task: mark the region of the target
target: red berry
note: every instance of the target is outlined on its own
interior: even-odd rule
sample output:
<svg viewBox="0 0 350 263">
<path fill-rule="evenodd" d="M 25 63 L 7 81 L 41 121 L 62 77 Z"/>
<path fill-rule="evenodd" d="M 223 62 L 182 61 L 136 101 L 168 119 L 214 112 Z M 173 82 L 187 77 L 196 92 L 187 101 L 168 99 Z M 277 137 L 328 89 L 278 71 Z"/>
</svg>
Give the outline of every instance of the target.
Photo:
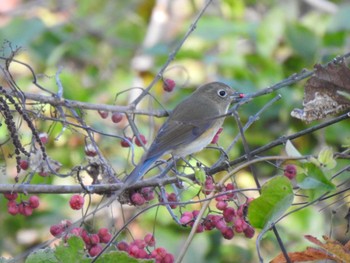
<svg viewBox="0 0 350 263">
<path fill-rule="evenodd" d="M 193 217 L 188 215 L 182 215 L 181 219 L 180 217 L 180 222 L 181 224 L 186 225 L 190 223 L 193 219 Z"/>
<path fill-rule="evenodd" d="M 140 134 L 139 136 L 140 140 L 136 137 L 135 138 L 135 144 L 140 147 L 141 147 L 147 143 L 147 141 L 144 135 Z"/>
<path fill-rule="evenodd" d="M 107 243 L 111 240 L 112 236 L 108 229 L 106 228 L 101 228 L 100 230 L 99 228 L 98 234 L 101 243 Z"/>
<path fill-rule="evenodd" d="M 123 114 L 118 112 L 113 112 L 111 118 L 113 123 L 119 123 L 123 118 Z"/>
<path fill-rule="evenodd" d="M 150 201 L 154 199 L 154 192 L 152 187 L 145 187 L 141 189 L 140 192 L 142 196 L 143 196 L 146 201 Z"/>
<path fill-rule="evenodd" d="M 5 192 L 7 193 L 3 193 L 4 196 L 7 200 L 12 201 L 10 200 L 15 200 L 18 196 L 17 192 Z"/>
<path fill-rule="evenodd" d="M 232 228 L 231 227 L 227 227 L 223 229 L 222 228 L 221 232 L 224 238 L 229 240 L 233 238 L 234 236 L 234 232 Z"/>
<path fill-rule="evenodd" d="M 52 225 L 50 228 L 50 233 L 55 237 L 60 237 L 62 234 L 64 230 L 64 228 L 62 224 L 55 224 L 57 225 Z"/>
<path fill-rule="evenodd" d="M 228 183 L 225 187 L 225 191 L 232 191 L 236 188 L 235 187 L 232 183 Z M 236 194 L 232 192 L 233 193 L 228 193 L 225 195 L 229 198 L 235 198 L 236 196 Z"/>
<path fill-rule="evenodd" d="M 39 136 L 40 139 L 43 144 L 46 144 L 48 141 L 48 134 L 46 133 L 40 133 Z"/>
<path fill-rule="evenodd" d="M 29 164 L 28 160 L 21 159 L 19 165 L 22 170 L 27 170 L 29 168 Z"/>
<path fill-rule="evenodd" d="M 163 257 L 162 263 L 172 263 L 176 260 L 174 260 L 174 256 L 172 254 L 168 253 Z"/>
<path fill-rule="evenodd" d="M 234 226 L 235 230 L 237 233 L 241 233 L 246 229 L 248 225 L 244 220 L 245 219 L 238 217 L 240 218 L 237 218 L 234 222 Z"/>
<path fill-rule="evenodd" d="M 216 222 L 215 226 L 218 230 L 223 231 L 225 229 L 226 229 L 227 226 L 225 221 L 224 220 L 220 220 Z"/>
<path fill-rule="evenodd" d="M 38 207 L 39 207 L 40 202 L 39 201 L 39 197 L 34 195 L 32 197 L 31 195 L 28 201 L 29 201 L 29 206 L 34 209 Z"/>
<path fill-rule="evenodd" d="M 123 241 L 120 242 L 119 241 L 116 247 L 119 249 L 117 250 L 128 252 L 129 250 L 129 244 L 127 242 Z"/>
<path fill-rule="evenodd" d="M 177 199 L 177 197 L 175 193 L 172 193 L 168 194 L 167 192 L 167 196 L 168 202 L 175 202 L 179 201 Z M 175 204 L 170 204 L 169 206 L 173 209 L 175 209 L 177 206 L 177 204 L 173 203 Z"/>
<path fill-rule="evenodd" d="M 21 213 L 25 216 L 29 216 L 32 215 L 33 211 L 33 208 L 27 205 L 24 205 L 23 213 Z"/>
<path fill-rule="evenodd" d="M 84 202 L 84 198 L 81 196 L 77 194 L 76 194 L 72 196 L 69 202 L 70 206 L 73 210 L 80 210 L 83 206 Z"/>
<path fill-rule="evenodd" d="M 126 139 L 121 140 L 120 144 L 121 144 L 122 147 L 127 148 L 131 146 L 132 144 L 132 138 L 128 137 L 124 138 Z"/>
<path fill-rule="evenodd" d="M 81 237 L 81 236 L 83 232 L 85 230 L 80 227 L 75 227 L 70 230 L 70 234 L 76 236 Z"/>
<path fill-rule="evenodd" d="M 109 113 L 110 112 L 106 111 L 98 110 L 98 112 L 102 119 L 106 119 L 108 117 Z"/>
<path fill-rule="evenodd" d="M 234 218 L 236 214 L 236 212 L 234 208 L 232 207 L 226 207 L 228 208 L 224 209 L 223 213 L 223 217 L 225 221 L 226 223 L 227 221 L 227 223 L 232 221 Z"/>
<path fill-rule="evenodd" d="M 146 201 L 145 199 L 140 193 L 136 192 L 132 194 L 131 199 L 132 204 L 139 206 L 143 205 Z"/>
<path fill-rule="evenodd" d="M 46 177 L 50 174 L 49 173 L 48 171 L 40 171 L 38 174 L 39 176 Z"/>
<path fill-rule="evenodd" d="M 92 246 L 91 247 L 89 250 L 89 255 L 92 257 L 94 257 L 98 255 L 103 249 L 101 245 L 100 244 L 96 244 Z"/>
<path fill-rule="evenodd" d="M 140 247 L 139 249 L 137 245 L 131 245 L 130 243 L 128 254 L 134 257 L 138 257 L 137 256 L 139 253 Z"/>
<path fill-rule="evenodd" d="M 207 195 L 211 193 L 214 189 L 215 187 L 212 177 L 208 176 L 205 181 L 204 185 L 204 189 L 202 189 L 202 192 Z"/>
<path fill-rule="evenodd" d="M 91 234 L 90 237 L 90 244 L 93 245 L 100 243 L 100 239 L 98 235 L 99 234 Z"/>
<path fill-rule="evenodd" d="M 220 133 L 224 130 L 223 129 L 221 126 L 213 138 L 211 142 L 211 144 L 216 144 L 218 141 Z"/>
<path fill-rule="evenodd" d="M 202 233 L 204 230 L 204 225 L 202 224 L 200 224 L 197 226 L 196 233 Z"/>
<path fill-rule="evenodd" d="M 90 157 L 93 157 L 97 155 L 97 153 L 95 148 L 92 144 L 88 144 L 86 145 L 84 150 L 86 155 Z"/>
<path fill-rule="evenodd" d="M 216 203 L 216 208 L 219 210 L 223 211 L 228 205 L 229 204 L 225 201 L 220 201 Z"/>
<path fill-rule="evenodd" d="M 148 233 L 144 238 L 144 240 L 147 246 L 151 247 L 155 246 L 155 239 L 153 235 L 154 234 Z"/>
<path fill-rule="evenodd" d="M 297 173 L 297 170 L 295 165 L 289 164 L 287 166 L 286 164 L 284 171 L 284 175 L 291 180 L 296 177 Z"/>
<path fill-rule="evenodd" d="M 252 238 L 253 237 L 255 233 L 255 229 L 251 226 L 248 224 L 246 228 L 245 230 L 244 228 L 244 232 L 243 230 L 245 236 L 248 238 Z"/>
<path fill-rule="evenodd" d="M 134 241 L 130 243 L 130 246 L 134 245 L 138 247 L 140 249 L 144 249 L 147 245 L 144 239 L 135 239 Z"/>
<path fill-rule="evenodd" d="M 17 204 L 14 200 L 10 200 L 7 205 L 8 209 L 8 213 L 12 215 L 15 215 L 19 213 L 19 209 Z"/>
<path fill-rule="evenodd" d="M 163 90 L 169 92 L 173 91 L 174 87 L 175 89 L 176 84 L 174 80 L 170 79 L 164 79 L 163 84 Z"/>
</svg>

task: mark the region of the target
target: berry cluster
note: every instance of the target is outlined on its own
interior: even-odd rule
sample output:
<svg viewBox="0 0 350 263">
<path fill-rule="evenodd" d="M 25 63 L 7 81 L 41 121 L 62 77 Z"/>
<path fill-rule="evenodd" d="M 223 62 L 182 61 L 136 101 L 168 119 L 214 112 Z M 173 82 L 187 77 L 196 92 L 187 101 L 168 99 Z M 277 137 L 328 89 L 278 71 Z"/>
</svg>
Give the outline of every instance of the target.
<svg viewBox="0 0 350 263">
<path fill-rule="evenodd" d="M 144 204 L 148 201 L 150 201 L 154 199 L 154 192 L 152 187 L 145 187 L 140 189 L 139 189 L 131 193 L 130 198 L 130 200 L 133 205 L 140 206 Z"/>
<path fill-rule="evenodd" d="M 174 262 L 174 256 L 166 251 L 167 250 L 161 247 L 157 248 L 154 248 L 152 252 L 149 252 L 151 247 L 155 247 L 155 239 L 153 235 L 149 233 L 142 239 L 137 239 L 129 243 L 125 241 L 118 242 L 116 246 L 119 251 L 124 251 L 134 258 L 143 259 L 155 259 L 155 263 L 170 263 Z"/>
<path fill-rule="evenodd" d="M 217 211 L 216 213 L 209 213 L 201 222 L 198 226 L 196 230 L 197 233 L 203 232 L 204 230 L 209 231 L 217 228 L 225 239 L 232 239 L 236 233 L 243 233 L 248 238 L 252 238 L 255 232 L 254 228 L 248 223 L 245 217 L 246 211 L 248 205 L 252 199 L 247 199 L 246 203 L 241 205 L 236 209 L 230 205 L 236 198 L 236 194 L 228 191 L 234 190 L 235 186 L 231 183 L 227 183 L 221 191 L 229 193 L 218 196 L 215 198 Z M 192 211 L 188 211 L 183 213 L 180 219 L 181 224 L 192 227 L 199 213 L 199 210 Z M 204 184 L 203 192 L 207 194 L 214 190 L 215 186 L 212 178 L 208 176 Z"/>
<path fill-rule="evenodd" d="M 141 135 L 140 133 L 139 138 L 135 136 L 134 140 L 135 144 L 139 147 L 141 147 L 147 143 L 147 141 L 146 137 L 142 134 Z M 124 137 L 126 138 L 122 140 L 121 141 L 120 143 L 122 147 L 126 148 L 130 147 L 132 142 L 132 138 L 128 137 Z"/>
<path fill-rule="evenodd" d="M 84 229 L 80 227 L 76 227 L 72 228 L 68 231 L 71 226 L 71 222 L 69 220 L 65 220 L 60 223 L 50 227 L 50 232 L 53 236 L 58 238 L 62 237 L 66 241 L 69 237 L 74 235 L 79 237 L 83 240 L 85 244 L 85 248 L 86 248 L 90 256 L 93 257 L 97 255 L 101 252 L 103 248 L 102 244 L 106 244 L 111 240 L 112 236 L 107 228 L 100 228 L 97 233 L 89 233 Z"/>
<path fill-rule="evenodd" d="M 34 195 L 30 196 L 28 200 L 26 201 L 22 201 L 18 203 L 16 201 L 18 194 L 15 192 L 11 192 L 13 193 L 7 192 L 9 193 L 4 193 L 4 197 L 8 200 L 8 204 L 7 205 L 9 214 L 14 215 L 21 214 L 25 216 L 29 216 L 32 215 L 34 209 L 38 208 L 40 203 L 39 198 L 39 197 Z"/>
</svg>

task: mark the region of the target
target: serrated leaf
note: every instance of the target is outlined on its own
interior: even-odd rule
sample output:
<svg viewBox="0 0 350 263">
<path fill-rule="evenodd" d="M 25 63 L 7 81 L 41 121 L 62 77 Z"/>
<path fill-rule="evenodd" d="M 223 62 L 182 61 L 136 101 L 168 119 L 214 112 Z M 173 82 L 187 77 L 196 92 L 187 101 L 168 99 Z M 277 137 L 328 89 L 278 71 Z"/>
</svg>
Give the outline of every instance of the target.
<svg viewBox="0 0 350 263">
<path fill-rule="evenodd" d="M 326 192 L 331 191 L 335 189 L 335 185 L 328 179 L 320 167 L 319 167 L 313 163 L 308 163 L 304 165 L 304 174 L 298 174 L 296 178 L 298 185 L 301 189 L 304 189 L 309 190 L 309 194 L 311 199 L 314 199 Z"/>
<path fill-rule="evenodd" d="M 291 183 L 289 179 L 284 176 L 276 176 L 264 184 L 261 189 L 261 196 L 254 200 L 249 204 L 248 211 L 248 218 L 251 225 L 257 228 L 261 228 L 262 229 L 270 225 L 283 215 L 286 210 L 290 207 L 293 201 L 294 195 Z"/>
<path fill-rule="evenodd" d="M 333 156 L 333 152 L 331 148 L 329 147 L 324 147 L 320 152 L 318 156 L 318 160 L 323 168 L 328 170 L 332 169 L 336 166 L 336 162 Z"/>
<path fill-rule="evenodd" d="M 29 255 L 26 259 L 25 263 L 57 263 L 60 261 L 55 257 L 55 253 L 53 249 L 48 247 L 44 248 L 46 249 L 40 249 L 36 250 Z"/>
<path fill-rule="evenodd" d="M 127 253 L 120 251 L 112 251 L 114 252 L 109 252 L 104 254 L 100 257 L 97 259 L 96 263 L 116 263 L 114 262 L 123 263 L 151 263 L 155 262 L 153 260 L 145 259 L 136 259 L 132 257 L 130 257 Z"/>
<path fill-rule="evenodd" d="M 290 140 L 287 140 L 285 147 L 286 154 L 290 157 L 302 157 L 302 155 L 294 146 L 291 142 Z"/>
<path fill-rule="evenodd" d="M 67 244 L 62 243 L 58 246 L 56 248 L 55 255 L 59 260 L 61 262 L 82 262 L 85 257 L 84 247 L 84 243 L 82 239 L 76 236 L 72 236 L 67 240 Z"/>
</svg>

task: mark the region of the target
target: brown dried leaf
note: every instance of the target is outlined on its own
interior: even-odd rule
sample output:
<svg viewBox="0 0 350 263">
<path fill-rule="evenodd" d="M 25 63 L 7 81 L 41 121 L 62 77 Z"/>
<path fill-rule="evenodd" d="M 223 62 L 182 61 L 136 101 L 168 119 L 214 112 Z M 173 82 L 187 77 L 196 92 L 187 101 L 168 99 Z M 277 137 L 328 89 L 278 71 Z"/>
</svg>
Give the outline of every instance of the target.
<svg viewBox="0 0 350 263">
<path fill-rule="evenodd" d="M 336 62 L 330 63 L 325 66 L 318 64 L 315 65 L 315 73 L 307 82 L 305 86 L 303 106 L 303 109 L 294 109 L 291 113 L 292 117 L 298 118 L 306 122 L 310 122 L 314 120 L 323 119 L 329 115 L 333 115 L 345 110 L 350 109 L 350 102 L 348 98 L 343 96 L 344 93 L 349 95 L 350 91 L 350 70 L 346 65 L 344 59 L 339 62 L 335 63 Z"/>
</svg>

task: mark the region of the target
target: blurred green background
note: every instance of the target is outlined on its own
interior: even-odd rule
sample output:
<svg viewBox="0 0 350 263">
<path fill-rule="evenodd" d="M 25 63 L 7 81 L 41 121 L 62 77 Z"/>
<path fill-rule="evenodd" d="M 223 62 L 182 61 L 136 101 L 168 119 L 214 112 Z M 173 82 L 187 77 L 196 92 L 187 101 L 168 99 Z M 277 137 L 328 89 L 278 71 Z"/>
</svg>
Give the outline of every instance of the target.
<svg viewBox="0 0 350 263">
<path fill-rule="evenodd" d="M 29 64 L 38 75 L 40 84 L 53 92 L 57 91 L 54 77 L 59 68 L 63 69 L 60 76 L 64 89 L 64 98 L 86 102 L 128 105 L 137 94 L 137 88 L 118 94 L 133 87 L 147 87 L 189 28 L 204 2 L 191 0 L 164 1 L 136 0 L 125 1 L 91 0 L 38 1 L 0 0 L 0 41 L 9 41 L 13 47 L 22 47 L 16 58 Z M 172 109 L 174 105 L 200 84 L 215 80 L 226 82 L 236 89 L 248 93 L 268 87 L 305 68 L 311 69 L 315 63 L 324 63 L 348 51 L 350 26 L 350 4 L 346 1 L 267 1 L 222 0 L 212 3 L 163 76 L 175 80 L 177 84 L 175 92 L 165 93 L 160 82 L 150 91 L 159 102 L 149 99 L 140 105 L 146 109 Z M 68 206 L 69 195 L 41 195 L 42 205 L 31 217 L 11 216 L 6 213 L 6 201 L 1 196 L 0 203 L 1 208 L 0 221 L 4 224 L 0 236 L 0 255 L 7 257 L 17 255 L 33 246 L 50 238 L 49 226 L 67 218 L 77 219 L 82 215 L 78 212 L 71 212 Z M 278 91 L 282 98 L 265 112 L 245 134 L 251 149 L 264 145 L 281 136 L 294 133 L 306 127 L 303 123 L 290 117 L 291 109 L 301 107 L 304 81 Z M 301 250 L 308 244 L 303 241 L 303 235 L 308 234 L 319 236 L 333 231 L 336 238 L 344 238 L 346 222 L 336 218 L 344 218 L 346 211 L 338 211 L 335 216 L 331 214 L 332 207 L 318 212 L 319 207 L 312 207 L 291 215 L 279 224 L 282 238 L 289 251 Z M 217 231 L 197 235 L 183 262 L 256 262 L 255 242 L 239 236 L 230 241 L 223 240 Z M 85 162 L 84 137 L 80 130 L 68 129 L 56 140 L 62 129 L 62 125 L 37 120 L 36 124 L 39 130 L 49 132 L 50 140 L 47 149 L 50 156 L 63 164 L 62 171 L 69 171 L 73 166 Z M 158 244 L 176 255 L 189 231 L 175 225 L 165 209 L 148 212 L 131 227 L 134 237 L 140 238 L 154 229 Z M 316 153 L 322 145 L 327 144 L 338 152 L 348 136 L 348 123 L 343 122 L 293 141 L 303 154 Z M 131 169 L 129 150 L 121 147 L 118 139 L 105 136 L 96 136 L 98 145 L 119 176 Z M 101 131 L 120 136 L 133 135 L 125 120 L 117 126 L 108 119 L 104 120 L 94 111 L 86 111 L 85 119 L 88 124 Z M 12 65 L 14 76 L 20 88 L 25 92 L 42 93 L 32 83 L 30 72 L 22 66 Z M 245 122 L 277 94 L 270 94 L 256 99 L 239 110 L 241 121 Z M 150 140 L 163 120 L 139 115 L 136 119 L 140 131 Z M 271 233 L 262 241 L 263 255 L 266 260 L 274 257 L 279 251 L 275 238 Z M 3 145 L 2 156 L 6 161 L 6 175 L 1 175 L 0 183 L 13 183 L 14 168 L 10 158 L 5 157 L 12 147 Z M 228 119 L 219 142 L 225 148 L 237 133 L 234 119 Z M 92 223 L 92 227 L 108 226 L 118 228 L 115 218 L 117 214 L 101 219 L 97 217 Z M 49 178 L 35 177 L 33 183 L 76 184 L 74 179 Z M 270 164 L 258 165 L 259 178 L 264 179 L 276 174 L 276 168 Z M 238 180 L 241 187 L 254 187 L 249 171 L 240 174 Z M 213 164 L 218 157 L 217 153 L 208 155 L 208 151 L 195 155 L 208 165 Z M 245 152 L 240 144 L 228 153 L 232 160 Z M 0 128 L 1 143 L 8 138 L 7 131 L 3 124 Z M 265 154 L 281 154 L 284 147 L 278 147 Z M 31 134 L 23 128 L 22 139 L 27 141 Z M 3 42 L 3 55 L 9 54 L 8 44 Z M 136 151 L 136 161 L 143 151 L 139 147 Z"/>
</svg>

